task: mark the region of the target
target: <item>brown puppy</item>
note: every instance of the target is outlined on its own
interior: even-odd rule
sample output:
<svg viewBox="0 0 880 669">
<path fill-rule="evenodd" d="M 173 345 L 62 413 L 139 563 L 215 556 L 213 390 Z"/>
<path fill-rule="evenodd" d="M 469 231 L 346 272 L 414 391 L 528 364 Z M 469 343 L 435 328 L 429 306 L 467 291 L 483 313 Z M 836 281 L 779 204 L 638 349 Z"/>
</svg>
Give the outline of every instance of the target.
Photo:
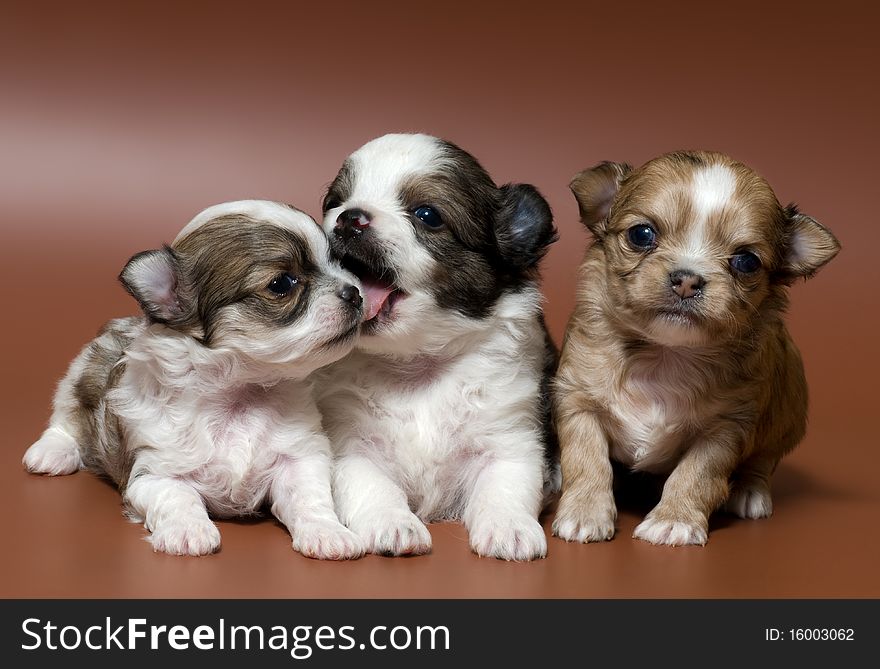
<svg viewBox="0 0 880 669">
<path fill-rule="evenodd" d="M 604 163 L 578 174 L 571 184 L 584 223 L 596 238 L 581 264 L 576 309 L 568 325 L 555 390 L 556 421 L 562 450 L 563 493 L 553 528 L 554 535 L 569 541 L 587 542 L 611 539 L 615 531 L 616 508 L 612 490 L 612 458 L 634 469 L 668 475 L 660 502 L 636 528 L 634 536 L 655 544 L 706 544 L 709 515 L 722 505 L 743 518 L 761 518 L 772 514 L 769 479 L 781 457 L 796 446 L 806 431 L 807 392 L 802 362 L 782 320 L 787 303 L 786 287 L 799 277 L 809 277 L 838 253 L 839 243 L 827 229 L 792 206 L 782 208 L 767 182 L 744 165 L 718 153 L 680 152 L 658 157 L 636 170 L 625 164 Z"/>
</svg>

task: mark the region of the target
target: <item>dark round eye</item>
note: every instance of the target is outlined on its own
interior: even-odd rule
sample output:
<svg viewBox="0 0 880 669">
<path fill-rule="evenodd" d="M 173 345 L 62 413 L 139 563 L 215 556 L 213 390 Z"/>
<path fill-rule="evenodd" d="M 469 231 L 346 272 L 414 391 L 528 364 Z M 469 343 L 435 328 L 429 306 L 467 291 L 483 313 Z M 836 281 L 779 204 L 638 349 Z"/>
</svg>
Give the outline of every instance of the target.
<svg viewBox="0 0 880 669">
<path fill-rule="evenodd" d="M 285 296 L 289 294 L 293 288 L 298 283 L 298 279 L 286 273 L 277 276 L 268 284 L 267 289 L 271 292 L 278 296 Z"/>
<path fill-rule="evenodd" d="M 655 246 L 656 240 L 656 232 L 650 225 L 644 224 L 639 224 L 629 228 L 627 232 L 627 236 L 630 243 L 635 247 L 641 249 L 649 249 Z"/>
<path fill-rule="evenodd" d="M 443 224 L 443 220 L 439 213 L 432 207 L 424 205 L 414 209 L 414 216 L 427 226 L 431 228 L 440 228 Z"/>
<path fill-rule="evenodd" d="M 743 274 L 750 274 L 755 272 L 761 268 L 761 260 L 753 253 L 746 251 L 733 255 L 730 259 L 730 266 L 736 271 Z"/>
</svg>

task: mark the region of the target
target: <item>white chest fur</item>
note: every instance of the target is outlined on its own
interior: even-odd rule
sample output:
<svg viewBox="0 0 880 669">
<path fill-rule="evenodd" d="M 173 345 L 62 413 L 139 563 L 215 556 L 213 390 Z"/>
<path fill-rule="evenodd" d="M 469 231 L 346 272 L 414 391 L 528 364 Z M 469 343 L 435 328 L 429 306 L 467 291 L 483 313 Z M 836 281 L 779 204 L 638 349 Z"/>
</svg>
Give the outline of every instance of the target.
<svg viewBox="0 0 880 669">
<path fill-rule="evenodd" d="M 612 457 L 628 466 L 642 470 L 661 473 L 673 468 L 682 452 L 689 444 L 705 420 L 715 409 L 715 401 L 706 393 L 705 360 L 684 350 L 656 346 L 649 351 L 634 356 L 618 377 L 609 407 L 608 428 Z"/>
<path fill-rule="evenodd" d="M 195 437 L 209 441 L 204 446 L 204 452 L 209 459 L 189 475 L 199 487 L 210 489 L 209 497 L 225 501 L 233 506 L 249 508 L 260 502 L 264 489 L 260 479 L 264 476 L 269 459 L 264 451 L 271 446 L 273 421 L 272 412 L 267 403 L 262 389 L 245 389 L 236 391 L 215 406 L 205 406 L 207 434 Z"/>
<path fill-rule="evenodd" d="M 111 396 L 112 408 L 123 421 L 129 448 L 136 453 L 133 475 L 140 469 L 153 474 L 185 480 L 198 490 L 210 511 L 220 516 L 255 512 L 266 499 L 271 469 L 282 455 L 291 453 L 320 422 L 313 406 L 311 416 L 298 411 L 297 386 L 307 398 L 308 388 L 296 382 L 285 382 L 266 388 L 255 385 L 246 385 L 220 393 L 209 393 L 201 384 L 166 386 L 147 374 L 139 374 L 139 365 L 132 364 L 128 368 L 120 386 Z"/>
<path fill-rule="evenodd" d="M 357 352 L 329 370 L 319 383 L 319 403 L 330 440 L 339 454 L 359 454 L 370 459 L 406 493 L 411 508 L 423 519 L 456 518 L 466 495 L 486 463 L 500 454 L 516 458 L 519 449 L 523 458 L 542 460 L 539 417 L 536 409 L 543 349 L 543 334 L 536 324 L 524 339 L 513 343 L 509 332 L 502 328 L 478 346 L 468 347 L 465 353 L 447 358 L 435 357 L 399 361 Z M 509 352 L 518 347 L 522 354 L 513 360 Z M 536 436 L 530 439 L 522 439 L 523 431 Z"/>
</svg>

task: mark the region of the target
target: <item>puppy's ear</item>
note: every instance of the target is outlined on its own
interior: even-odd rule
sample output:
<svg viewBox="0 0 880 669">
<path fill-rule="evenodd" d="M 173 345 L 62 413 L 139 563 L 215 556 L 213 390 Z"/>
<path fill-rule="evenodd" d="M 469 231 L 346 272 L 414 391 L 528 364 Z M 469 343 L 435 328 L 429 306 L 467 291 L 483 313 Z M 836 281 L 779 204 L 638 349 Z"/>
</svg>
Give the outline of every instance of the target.
<svg viewBox="0 0 880 669">
<path fill-rule="evenodd" d="M 569 186 L 578 202 L 582 222 L 596 237 L 600 238 L 604 235 L 605 223 L 613 201 L 623 180 L 631 171 L 632 167 L 625 163 L 603 162 L 576 175 Z"/>
<path fill-rule="evenodd" d="M 170 324 L 179 324 L 186 320 L 191 308 L 190 292 L 183 275 L 178 257 L 170 247 L 166 246 L 162 249 L 141 252 L 132 257 L 127 263 L 120 274 L 119 279 L 127 291 L 137 300 L 144 312 L 152 321 Z"/>
<path fill-rule="evenodd" d="M 836 255 L 841 247 L 835 236 L 826 228 L 814 219 L 799 212 L 793 203 L 785 209 L 785 213 L 788 233 L 782 270 L 784 276 L 791 279 L 801 277 L 808 278 Z"/>
<path fill-rule="evenodd" d="M 518 270 L 525 270 L 535 265 L 543 256 L 549 247 L 557 238 L 557 232 L 554 226 L 550 206 L 536 188 L 527 184 L 508 184 L 500 187 L 501 203 L 495 228 L 495 235 L 499 252 L 504 260 Z"/>
</svg>

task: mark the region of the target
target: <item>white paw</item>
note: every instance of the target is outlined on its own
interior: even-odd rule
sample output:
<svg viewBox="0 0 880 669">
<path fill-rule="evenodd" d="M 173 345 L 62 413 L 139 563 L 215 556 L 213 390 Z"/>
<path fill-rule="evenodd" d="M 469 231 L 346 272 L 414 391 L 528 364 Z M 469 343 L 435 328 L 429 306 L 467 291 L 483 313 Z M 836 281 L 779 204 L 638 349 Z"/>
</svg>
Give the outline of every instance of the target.
<svg viewBox="0 0 880 669">
<path fill-rule="evenodd" d="M 477 555 L 485 557 L 493 557 L 510 561 L 528 561 L 545 557 L 547 552 L 547 543 L 544 529 L 537 520 L 527 515 L 510 518 L 498 518 L 486 517 L 478 519 L 469 530 L 470 546 Z"/>
<path fill-rule="evenodd" d="M 552 530 L 554 535 L 566 541 L 584 543 L 606 541 L 612 539 L 615 533 L 615 523 L 617 515 L 616 508 L 613 502 L 609 505 L 605 504 L 592 505 L 588 508 L 580 509 L 576 512 L 566 511 L 560 511 L 554 520 Z"/>
<path fill-rule="evenodd" d="M 27 450 L 22 461 L 25 468 L 30 472 L 51 475 L 65 475 L 74 473 L 82 467 L 82 462 L 76 441 L 69 435 L 58 428 L 49 428 L 43 434 L 40 439 Z"/>
<path fill-rule="evenodd" d="M 431 552 L 431 536 L 427 528 L 416 515 L 408 511 L 391 511 L 380 517 L 373 518 L 367 522 L 353 522 L 351 528 L 363 541 L 367 552 L 386 556 L 419 555 Z"/>
<path fill-rule="evenodd" d="M 292 545 L 294 549 L 309 558 L 331 560 L 341 560 L 356 559 L 362 557 L 365 551 L 363 543 L 359 537 L 339 523 L 332 520 L 316 520 L 297 524 L 294 531 Z"/>
<path fill-rule="evenodd" d="M 206 518 L 191 519 L 187 518 L 170 518 L 155 527 L 148 539 L 152 543 L 154 551 L 167 553 L 175 555 L 207 555 L 215 552 L 219 549 L 221 541 L 219 531 L 215 524 Z"/>
<path fill-rule="evenodd" d="M 765 483 L 751 483 L 742 485 L 735 485 L 725 506 L 726 510 L 742 518 L 751 519 L 765 518 L 772 515 L 773 507 L 770 491 Z"/>
<path fill-rule="evenodd" d="M 633 537 L 653 544 L 674 546 L 689 545 L 705 545 L 708 539 L 706 527 L 688 521 L 657 518 L 648 515 L 635 529 Z"/>
</svg>

